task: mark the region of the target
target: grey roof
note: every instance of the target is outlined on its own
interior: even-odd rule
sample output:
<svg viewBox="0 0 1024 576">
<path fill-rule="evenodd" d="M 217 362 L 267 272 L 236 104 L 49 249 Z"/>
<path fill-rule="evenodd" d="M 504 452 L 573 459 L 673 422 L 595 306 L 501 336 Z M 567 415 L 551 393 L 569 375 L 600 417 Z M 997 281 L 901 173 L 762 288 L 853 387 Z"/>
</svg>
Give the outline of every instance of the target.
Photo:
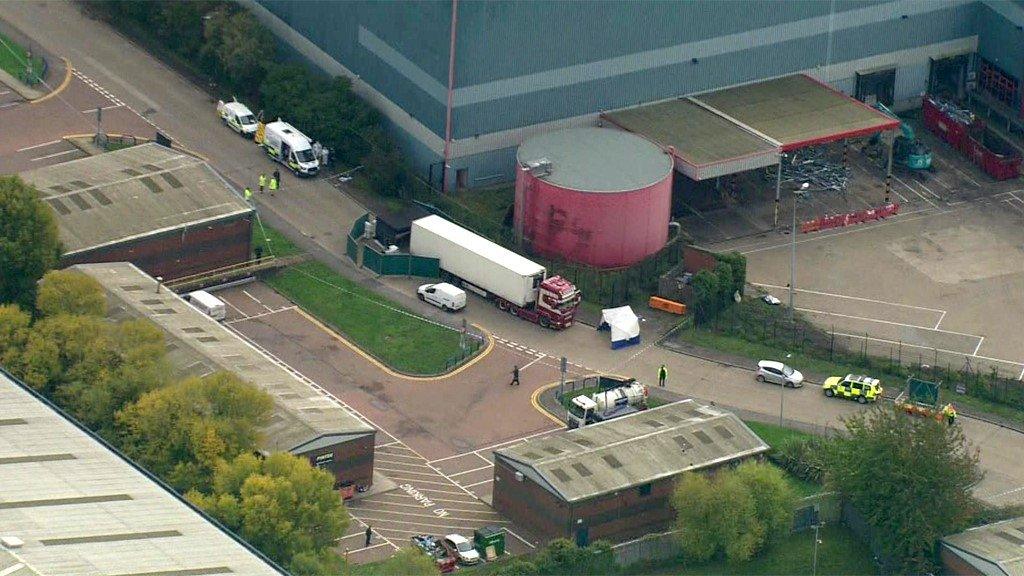
<svg viewBox="0 0 1024 576">
<path fill-rule="evenodd" d="M 700 180 L 776 164 L 780 153 L 777 145 L 689 99 L 684 98 L 603 114 L 604 118 L 623 129 L 639 134 L 667 148 L 672 147 L 677 160 L 677 168 L 692 179 Z"/>
<path fill-rule="evenodd" d="M 322 444 L 324 439 L 333 438 L 336 442 L 375 433 L 375 429 L 355 415 L 295 376 L 250 344 L 166 288 L 156 293 L 156 281 L 130 263 L 99 263 L 76 265 L 71 267 L 97 279 L 107 292 L 110 317 L 145 317 L 163 329 L 168 343 L 170 361 L 180 374 L 201 376 L 220 370 L 232 371 L 270 394 L 274 401 L 274 409 L 270 424 L 264 431 L 266 448 L 272 451 L 307 451 Z"/>
<path fill-rule="evenodd" d="M 495 451 L 495 455 L 565 501 L 579 501 L 615 491 L 767 451 L 770 447 L 755 434 L 734 414 L 698 404 L 690 399 L 578 429 L 561 431 L 508 448 Z"/>
<path fill-rule="evenodd" d="M 985 575 L 998 575 L 1024 576 L 1024 517 L 1016 518 L 974 528 L 943 538 L 942 543 Z"/>
<path fill-rule="evenodd" d="M 208 165 L 199 159 L 154 143 L 150 143 L 21 173 L 22 178 L 36 187 L 57 218 L 66 255 L 252 212 L 252 208 Z"/>
<path fill-rule="evenodd" d="M 564 188 L 589 192 L 613 192 L 630 191 L 646 187 L 665 179 L 673 169 L 673 159 L 656 145 L 638 136 L 618 130 L 601 128 L 578 128 L 545 133 L 526 140 L 518 149 L 517 160 L 521 164 L 544 159 L 551 161 L 552 171 L 543 180 Z"/>
<path fill-rule="evenodd" d="M 0 372 L 0 519 L 0 536 L 20 538 L 24 545 L 8 549 L 0 543 L 0 574 L 23 576 L 103 576 L 151 574 L 223 574 L 268 575 L 281 573 L 273 566 L 131 463 L 4 373 Z"/>
</svg>

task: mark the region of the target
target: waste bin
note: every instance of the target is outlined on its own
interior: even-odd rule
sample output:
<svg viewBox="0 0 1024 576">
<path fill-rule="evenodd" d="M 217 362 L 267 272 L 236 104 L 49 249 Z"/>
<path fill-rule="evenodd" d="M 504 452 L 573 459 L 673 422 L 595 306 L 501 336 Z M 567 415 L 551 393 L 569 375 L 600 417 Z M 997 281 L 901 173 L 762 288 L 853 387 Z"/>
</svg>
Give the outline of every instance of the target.
<svg viewBox="0 0 1024 576">
<path fill-rule="evenodd" d="M 505 533 L 502 528 L 495 526 L 487 526 L 474 531 L 474 546 L 482 557 L 487 557 L 487 547 L 493 547 L 494 554 L 498 557 L 502 556 L 505 551 Z"/>
</svg>

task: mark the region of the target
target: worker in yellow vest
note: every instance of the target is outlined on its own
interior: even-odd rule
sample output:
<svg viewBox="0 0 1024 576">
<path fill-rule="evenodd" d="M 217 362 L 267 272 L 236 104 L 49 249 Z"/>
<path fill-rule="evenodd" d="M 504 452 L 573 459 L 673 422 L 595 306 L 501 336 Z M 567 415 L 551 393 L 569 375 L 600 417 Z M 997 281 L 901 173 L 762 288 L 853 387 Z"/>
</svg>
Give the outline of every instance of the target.
<svg viewBox="0 0 1024 576">
<path fill-rule="evenodd" d="M 258 189 L 260 194 L 264 193 L 267 183 L 267 178 L 265 174 L 261 173 L 258 179 Z"/>
<path fill-rule="evenodd" d="M 244 190 L 244 198 L 246 202 L 251 203 L 252 203 L 252 198 L 253 194 L 250 188 L 251 187 L 246 186 Z"/>
<path fill-rule="evenodd" d="M 943 415 L 947 421 L 948 425 L 953 425 L 957 416 L 957 412 L 951 403 L 948 403 L 943 409 Z"/>
<path fill-rule="evenodd" d="M 276 177 L 271 177 L 269 184 L 270 195 L 273 196 L 279 185 L 278 181 Z"/>
</svg>

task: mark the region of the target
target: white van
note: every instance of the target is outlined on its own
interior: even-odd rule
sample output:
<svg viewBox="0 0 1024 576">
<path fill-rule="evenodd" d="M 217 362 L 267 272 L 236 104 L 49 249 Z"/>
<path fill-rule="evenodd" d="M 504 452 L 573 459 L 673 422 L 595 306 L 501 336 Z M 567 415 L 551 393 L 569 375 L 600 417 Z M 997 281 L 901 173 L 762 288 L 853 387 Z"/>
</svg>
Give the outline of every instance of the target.
<svg viewBox="0 0 1024 576">
<path fill-rule="evenodd" d="M 292 125 L 279 119 L 275 122 L 271 122 L 265 125 L 263 140 L 261 144 L 272 159 L 286 166 L 297 176 L 313 176 L 319 171 L 319 159 L 315 157 L 312 148 L 312 141 Z"/>
<path fill-rule="evenodd" d="M 223 321 L 226 317 L 226 307 L 224 302 L 206 291 L 200 290 L 189 293 L 188 299 L 192 306 L 218 321 Z"/>
<path fill-rule="evenodd" d="M 466 304 L 466 295 L 465 291 L 451 284 L 445 283 L 438 283 L 436 284 L 428 284 L 420 286 L 417 291 L 418 297 L 422 300 L 432 304 L 446 311 L 452 312 L 464 308 Z"/>
<path fill-rule="evenodd" d="M 255 117 L 249 108 L 235 99 L 231 102 L 218 101 L 217 110 L 223 122 L 232 129 L 244 137 L 252 138 L 257 129 L 257 122 Z"/>
</svg>

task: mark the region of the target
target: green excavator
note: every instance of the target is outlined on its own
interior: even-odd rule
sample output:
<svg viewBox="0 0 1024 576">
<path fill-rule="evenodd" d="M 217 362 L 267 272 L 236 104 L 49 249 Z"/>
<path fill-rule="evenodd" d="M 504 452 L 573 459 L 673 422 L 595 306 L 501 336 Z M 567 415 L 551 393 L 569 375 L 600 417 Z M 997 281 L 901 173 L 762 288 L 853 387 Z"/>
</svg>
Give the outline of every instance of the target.
<svg viewBox="0 0 1024 576">
<path fill-rule="evenodd" d="M 905 166 L 911 170 L 932 170 L 932 157 L 930 149 L 921 141 L 916 138 L 916 134 L 911 126 L 902 120 L 890 109 L 880 102 L 875 102 L 874 107 L 883 113 L 900 122 L 901 135 L 897 136 L 893 145 L 893 162 Z"/>
</svg>

